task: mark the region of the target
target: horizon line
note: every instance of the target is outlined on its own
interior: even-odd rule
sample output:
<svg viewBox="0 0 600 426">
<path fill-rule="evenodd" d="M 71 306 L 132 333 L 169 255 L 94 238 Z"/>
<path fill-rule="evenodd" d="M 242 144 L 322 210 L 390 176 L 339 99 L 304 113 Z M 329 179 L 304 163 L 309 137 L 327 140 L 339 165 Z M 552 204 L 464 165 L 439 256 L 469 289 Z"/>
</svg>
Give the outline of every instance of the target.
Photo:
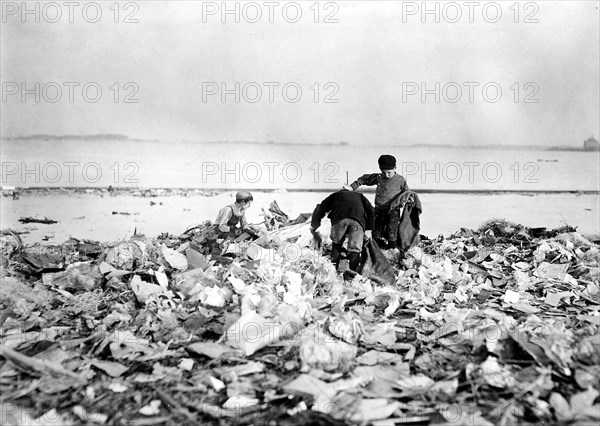
<svg viewBox="0 0 600 426">
<path fill-rule="evenodd" d="M 1 136 L 0 140 L 23 140 L 50 139 L 54 140 L 67 139 L 96 139 L 136 142 L 160 142 L 175 143 L 180 142 L 187 143 L 210 144 L 249 144 L 272 145 L 298 145 L 351 147 L 368 146 L 399 146 L 408 148 L 415 147 L 437 147 L 460 148 L 494 148 L 498 147 L 509 148 L 541 148 L 545 149 L 552 148 L 573 148 L 583 150 L 582 144 L 555 145 L 543 144 L 508 144 L 498 143 L 473 145 L 463 144 L 427 143 L 414 143 L 402 145 L 391 143 L 368 143 L 356 144 L 345 141 L 316 143 L 306 142 L 278 142 L 270 140 L 266 141 L 238 140 L 192 140 L 188 139 L 168 140 L 141 138 L 132 138 L 124 134 L 103 133 L 105 134 L 67 135 L 35 134 L 16 136 Z M 588 140 L 596 138 L 592 135 Z"/>
</svg>

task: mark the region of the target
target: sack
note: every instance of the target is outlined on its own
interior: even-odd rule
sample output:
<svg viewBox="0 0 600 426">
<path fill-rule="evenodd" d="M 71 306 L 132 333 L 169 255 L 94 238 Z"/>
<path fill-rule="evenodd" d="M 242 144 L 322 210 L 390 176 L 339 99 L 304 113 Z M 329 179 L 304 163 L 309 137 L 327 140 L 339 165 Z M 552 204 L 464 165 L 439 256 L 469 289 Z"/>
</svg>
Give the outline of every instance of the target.
<svg viewBox="0 0 600 426">
<path fill-rule="evenodd" d="M 420 216 L 421 210 L 412 204 L 408 204 L 404 207 L 398 228 L 397 239 L 397 247 L 402 251 L 406 251 L 418 243 L 420 238 Z"/>
<path fill-rule="evenodd" d="M 363 246 L 360 263 L 357 269 L 357 272 L 377 283 L 382 285 L 393 284 L 395 281 L 395 277 L 393 269 L 390 263 L 376 243 L 370 238 Z"/>
<path fill-rule="evenodd" d="M 403 194 L 405 202 L 398 228 L 397 239 L 397 247 L 402 251 L 406 251 L 418 243 L 420 236 L 420 215 L 422 212 L 422 206 L 418 195 L 412 191 L 408 191 Z"/>
</svg>

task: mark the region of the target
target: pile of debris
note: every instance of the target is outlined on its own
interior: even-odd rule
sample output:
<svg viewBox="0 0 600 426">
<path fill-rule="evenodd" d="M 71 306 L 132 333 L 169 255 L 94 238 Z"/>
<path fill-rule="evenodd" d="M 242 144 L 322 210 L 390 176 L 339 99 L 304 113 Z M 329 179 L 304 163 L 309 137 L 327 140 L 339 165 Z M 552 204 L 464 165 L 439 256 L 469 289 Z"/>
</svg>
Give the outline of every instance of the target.
<svg viewBox="0 0 600 426">
<path fill-rule="evenodd" d="M 209 222 L 178 236 L 162 234 L 157 239 L 139 236 L 111 245 L 72 239 L 59 246 L 23 246 L 15 233 L 2 236 L 0 383 L 2 423 L 18 425 L 73 424 L 255 424 L 259 425 L 348 424 L 396 425 L 401 424 L 497 425 L 567 422 L 596 424 L 600 417 L 598 398 L 600 371 L 600 251 L 597 242 L 585 238 L 571 228 L 549 231 L 494 221 L 476 231 L 463 229 L 448 238 L 424 239 L 401 258 L 395 250 L 385 252 L 395 269 L 395 279 L 383 282 L 358 275 L 346 281 L 324 253 L 312 247 L 311 233 L 302 222 L 265 233 L 257 241 L 218 241 Z"/>
</svg>

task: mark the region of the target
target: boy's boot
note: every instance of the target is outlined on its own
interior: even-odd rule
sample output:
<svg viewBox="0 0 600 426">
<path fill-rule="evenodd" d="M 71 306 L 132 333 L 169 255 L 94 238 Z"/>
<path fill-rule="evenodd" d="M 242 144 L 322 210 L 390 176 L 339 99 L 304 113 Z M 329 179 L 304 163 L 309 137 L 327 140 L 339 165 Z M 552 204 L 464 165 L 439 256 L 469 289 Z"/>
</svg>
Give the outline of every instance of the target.
<svg viewBox="0 0 600 426">
<path fill-rule="evenodd" d="M 384 240 L 380 238 L 373 238 L 375 242 L 380 249 L 385 249 L 387 248 L 387 244 L 386 244 L 385 240 Z"/>
<path fill-rule="evenodd" d="M 342 244 L 338 243 L 332 243 L 331 255 L 332 261 L 333 262 L 337 270 L 341 258 L 342 250 Z"/>
<path fill-rule="evenodd" d="M 360 262 L 360 257 L 361 253 L 359 252 L 349 252 L 348 256 L 349 262 L 349 269 L 356 272 Z"/>
</svg>

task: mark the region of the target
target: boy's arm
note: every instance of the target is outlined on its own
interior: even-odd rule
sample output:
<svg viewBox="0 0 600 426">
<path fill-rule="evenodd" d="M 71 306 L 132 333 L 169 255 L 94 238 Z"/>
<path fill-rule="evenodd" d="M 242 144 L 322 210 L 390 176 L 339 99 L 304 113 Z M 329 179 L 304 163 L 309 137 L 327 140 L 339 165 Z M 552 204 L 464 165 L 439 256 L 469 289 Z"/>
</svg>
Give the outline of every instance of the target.
<svg viewBox="0 0 600 426">
<path fill-rule="evenodd" d="M 311 231 L 315 231 L 320 227 L 322 218 L 323 218 L 325 214 L 323 211 L 322 206 L 321 204 L 317 204 L 313 212 L 311 222 Z"/>
<path fill-rule="evenodd" d="M 317 248 L 320 248 L 322 244 L 322 237 L 318 234 L 316 230 L 320 227 L 322 219 L 325 213 L 322 207 L 322 204 L 318 204 L 313 212 L 312 217 L 310 231 L 313 237 L 316 242 Z"/>
<path fill-rule="evenodd" d="M 242 230 L 250 228 L 249 224 L 248 223 L 245 215 L 245 211 L 242 212 L 241 221 L 241 228 Z"/>
<path fill-rule="evenodd" d="M 242 231 L 248 232 L 249 234 L 257 236 L 260 232 L 260 230 L 254 226 L 248 223 L 247 218 L 246 220 L 245 210 L 242 214 L 241 221 Z"/>
<path fill-rule="evenodd" d="M 378 179 L 379 173 L 375 173 L 373 174 L 367 174 L 363 175 L 351 184 L 350 183 L 350 187 L 354 190 L 358 189 L 359 187 L 364 185 L 369 186 L 377 185 L 378 183 Z"/>
<path fill-rule="evenodd" d="M 399 207 L 402 209 L 406 201 L 407 197 L 406 193 L 411 191 L 408 186 L 406 179 L 401 176 L 402 182 L 400 186 L 400 189 L 398 193 L 392 200 L 389 207 L 389 212 Z M 402 211 L 399 212 L 402 214 Z"/>
<path fill-rule="evenodd" d="M 410 190 L 408 186 L 407 182 L 405 178 L 401 176 L 403 180 L 402 183 L 399 194 L 397 198 L 397 201 L 394 201 L 390 207 L 390 212 L 394 208 L 398 206 L 403 207 L 405 203 L 405 198 L 407 198 L 403 196 L 403 194 Z"/>
<path fill-rule="evenodd" d="M 229 232 L 230 228 L 227 224 L 233 213 L 233 210 L 228 206 L 220 210 L 218 217 L 218 219 L 220 218 L 217 223 L 219 231 L 224 232 Z"/>
<path fill-rule="evenodd" d="M 315 231 L 321 226 L 321 221 L 327 212 L 331 211 L 330 202 L 330 195 L 324 201 L 317 205 L 313 212 L 312 216 L 311 225 L 311 231 Z"/>
<path fill-rule="evenodd" d="M 362 198 L 363 206 L 366 213 L 367 221 L 365 230 L 372 230 L 374 225 L 374 218 L 375 214 L 373 206 L 371 204 L 367 198 L 363 195 Z"/>
</svg>

